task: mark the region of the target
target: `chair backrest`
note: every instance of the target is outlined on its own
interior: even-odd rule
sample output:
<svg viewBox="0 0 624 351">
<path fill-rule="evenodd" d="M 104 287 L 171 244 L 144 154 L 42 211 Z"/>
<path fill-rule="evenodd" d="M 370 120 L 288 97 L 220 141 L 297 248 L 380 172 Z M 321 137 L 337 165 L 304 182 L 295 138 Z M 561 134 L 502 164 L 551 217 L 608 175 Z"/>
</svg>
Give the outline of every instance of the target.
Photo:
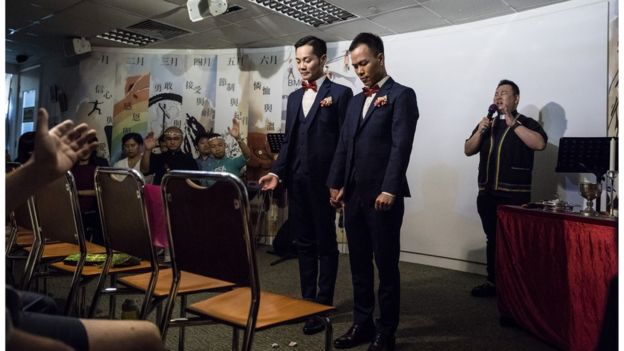
<svg viewBox="0 0 624 351">
<path fill-rule="evenodd" d="M 249 229 L 249 204 L 246 189 L 239 178 L 228 173 L 191 171 L 173 171 L 166 174 L 162 182 L 162 190 L 168 222 L 170 243 L 172 250 L 172 262 L 175 271 L 182 270 L 231 282 L 241 286 L 250 286 L 255 293 L 259 293 L 259 284 L 255 256 Z M 198 184 L 211 184 L 204 186 Z"/>
<path fill-rule="evenodd" d="M 44 241 L 57 241 L 79 245 L 85 248 L 84 237 L 84 233 L 81 215 L 74 178 L 70 171 L 56 180 L 35 193 L 33 197 L 34 213 L 31 213 L 35 227 L 35 231 L 39 233 Z"/>
<path fill-rule="evenodd" d="M 103 235 L 107 248 L 118 251 L 155 263 L 156 256 L 152 242 L 143 190 L 144 182 L 142 175 L 133 169 L 98 167 L 95 174 L 95 184 Z"/>
<path fill-rule="evenodd" d="M 66 302 L 66 312 L 72 305 L 76 295 L 75 284 L 81 274 L 87 251 L 82 221 L 75 182 L 71 172 L 66 172 L 65 174 L 35 193 L 28 201 L 29 208 L 34 230 L 34 240 L 31 251 L 28 257 L 22 284 L 22 289 L 28 289 L 37 265 L 40 261 L 43 253 L 46 241 L 58 241 L 78 245 L 78 250 L 81 255 L 77 265 L 69 295 Z"/>
</svg>

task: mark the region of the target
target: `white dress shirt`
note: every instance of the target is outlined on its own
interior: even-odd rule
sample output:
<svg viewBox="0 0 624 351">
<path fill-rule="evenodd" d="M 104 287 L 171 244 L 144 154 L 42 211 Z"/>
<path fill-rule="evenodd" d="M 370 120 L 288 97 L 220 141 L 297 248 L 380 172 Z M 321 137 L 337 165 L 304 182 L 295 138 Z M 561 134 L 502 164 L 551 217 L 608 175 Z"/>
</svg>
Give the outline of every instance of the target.
<svg viewBox="0 0 624 351">
<path fill-rule="evenodd" d="M 318 91 L 323 83 L 325 79 L 325 76 L 321 76 L 320 78 L 315 81 L 315 82 L 317 86 L 317 92 L 312 89 L 308 89 L 304 92 L 302 100 L 302 106 L 304 117 L 307 117 L 308 114 L 311 109 L 314 102 L 316 98 Z"/>
<path fill-rule="evenodd" d="M 364 119 L 370 107 L 370 106 L 376 97 L 377 93 L 374 94 L 368 97 L 366 97 L 364 105 L 362 112 L 362 118 Z M 380 89 L 386 81 L 391 77 L 387 76 L 383 77 L 380 81 L 375 84 L 378 85 Z"/>
</svg>

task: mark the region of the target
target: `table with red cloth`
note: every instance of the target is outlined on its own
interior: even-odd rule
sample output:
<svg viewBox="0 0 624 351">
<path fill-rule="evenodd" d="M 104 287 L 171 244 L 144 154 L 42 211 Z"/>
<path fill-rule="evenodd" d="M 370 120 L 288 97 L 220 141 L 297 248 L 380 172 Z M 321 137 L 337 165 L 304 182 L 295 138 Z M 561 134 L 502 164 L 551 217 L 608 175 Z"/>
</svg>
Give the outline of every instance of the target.
<svg viewBox="0 0 624 351">
<path fill-rule="evenodd" d="M 145 184 L 144 189 L 144 193 L 152 239 L 154 246 L 162 248 L 168 247 L 167 232 L 167 225 L 164 205 L 162 200 L 161 189 L 160 185 Z"/>
<path fill-rule="evenodd" d="M 501 206 L 498 210 L 497 242 L 496 247 L 497 296 L 499 312 L 505 317 L 511 317 L 518 325 L 546 342 L 564 350 L 595 350 L 599 339 L 606 308 L 610 283 L 618 275 L 617 236 L 617 221 L 606 218 L 590 218 L 572 214 L 546 212 L 540 209 L 529 209 L 516 206 Z"/>
</svg>

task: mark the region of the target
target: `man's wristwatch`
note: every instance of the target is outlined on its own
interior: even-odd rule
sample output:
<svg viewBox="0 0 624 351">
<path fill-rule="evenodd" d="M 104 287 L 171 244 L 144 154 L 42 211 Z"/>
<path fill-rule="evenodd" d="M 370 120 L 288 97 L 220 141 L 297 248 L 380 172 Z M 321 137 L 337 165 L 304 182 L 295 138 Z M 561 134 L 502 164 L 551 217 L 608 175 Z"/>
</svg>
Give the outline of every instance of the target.
<svg viewBox="0 0 624 351">
<path fill-rule="evenodd" d="M 512 131 L 516 129 L 517 127 L 522 126 L 522 123 L 518 120 L 516 120 L 514 124 L 511 126 L 510 130 Z"/>
</svg>

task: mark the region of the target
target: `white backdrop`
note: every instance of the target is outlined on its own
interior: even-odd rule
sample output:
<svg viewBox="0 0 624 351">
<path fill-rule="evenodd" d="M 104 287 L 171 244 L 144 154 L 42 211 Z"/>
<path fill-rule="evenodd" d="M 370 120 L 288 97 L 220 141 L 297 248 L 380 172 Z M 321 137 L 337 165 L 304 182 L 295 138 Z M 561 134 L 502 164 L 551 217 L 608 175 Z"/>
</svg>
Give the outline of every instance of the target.
<svg viewBox="0 0 624 351">
<path fill-rule="evenodd" d="M 552 199 L 555 193 L 572 203 L 583 204 L 578 192 L 578 175 L 559 175 L 554 173 L 559 140 L 563 136 L 606 136 L 607 48 L 607 1 L 573 1 L 516 14 L 459 26 L 385 37 L 387 65 L 391 76 L 401 83 L 413 87 L 417 93 L 420 115 L 408 175 L 413 198 L 407 200 L 402 236 L 402 260 L 425 263 L 456 269 L 485 273 L 485 268 L 469 262 L 485 262 L 485 239 L 476 209 L 478 155 L 467 157 L 463 154 L 464 141 L 478 122 L 486 113 L 499 79 L 511 79 L 519 85 L 521 92 L 519 111 L 542 122 L 550 138 L 545 152 L 536 153 L 533 199 Z"/>
</svg>

